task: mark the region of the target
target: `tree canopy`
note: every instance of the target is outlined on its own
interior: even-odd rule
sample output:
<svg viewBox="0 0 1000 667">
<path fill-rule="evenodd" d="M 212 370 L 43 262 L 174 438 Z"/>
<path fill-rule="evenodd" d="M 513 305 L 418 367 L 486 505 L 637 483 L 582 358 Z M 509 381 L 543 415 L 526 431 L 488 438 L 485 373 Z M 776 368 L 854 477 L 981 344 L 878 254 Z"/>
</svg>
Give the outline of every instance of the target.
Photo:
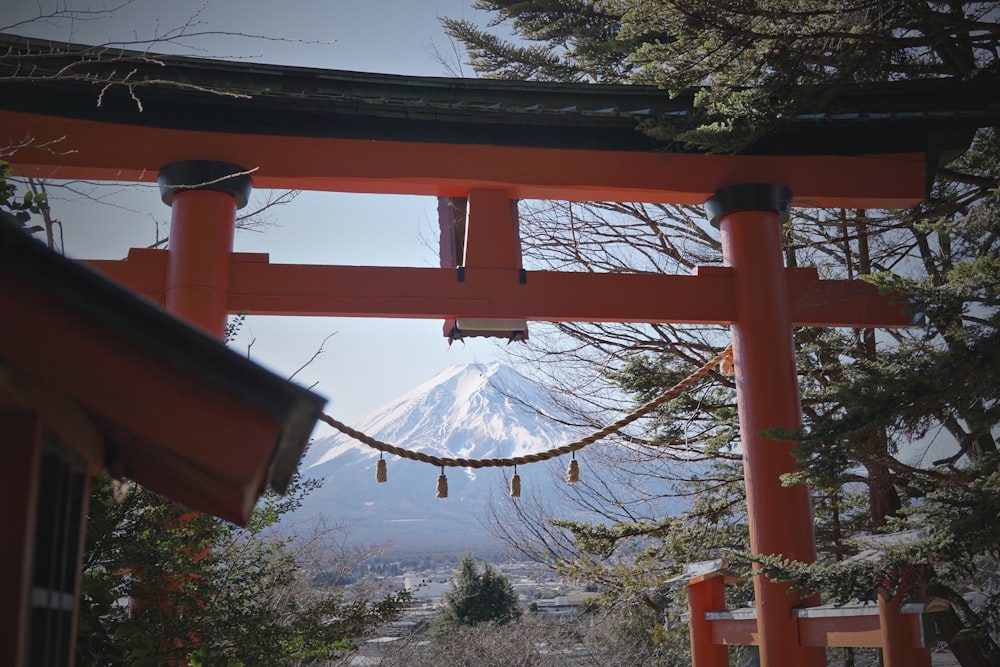
<svg viewBox="0 0 1000 667">
<path fill-rule="evenodd" d="M 322 533 L 285 538 L 273 530 L 278 519 L 297 504 L 310 485 L 299 481 L 290 497 L 266 496 L 244 529 L 184 507 L 137 486 L 125 493 L 106 476 L 96 478 L 91 496 L 83 570 L 77 665 L 158 665 L 166 661 L 193 660 L 199 665 L 225 667 L 290 664 L 302 659 L 331 659 L 354 649 L 354 641 L 396 616 L 409 600 L 408 592 L 392 593 L 372 601 L 340 584 L 341 574 L 355 565 L 333 550 Z"/>
<path fill-rule="evenodd" d="M 504 624 L 521 616 L 521 612 L 516 594 L 507 578 L 488 563 L 484 563 L 480 569 L 473 554 L 468 553 L 461 560 L 458 573 L 452 583 L 452 587 L 445 593 L 443 606 L 436 619 L 437 630 L 442 633 L 459 626 L 469 626 L 484 623 Z"/>
<path fill-rule="evenodd" d="M 937 626 L 963 665 L 993 665 L 998 659 L 1000 545 L 997 514 L 1000 336 L 1000 214 L 998 210 L 1000 143 L 996 127 L 979 131 L 969 152 L 938 170 L 928 199 L 909 211 L 795 209 L 784 230 L 786 264 L 818 266 L 824 277 L 860 278 L 899 290 L 923 306 L 924 325 L 900 332 L 804 329 L 795 331 L 804 422 L 801 432 L 782 435 L 799 441 L 800 472 L 786 482 L 811 484 L 821 562 L 805 569 L 767 564 L 769 575 L 810 582 L 828 595 L 871 595 L 899 562 L 932 562 L 930 588 L 953 605 Z M 482 0 L 476 5 L 493 13 L 494 21 L 484 29 L 467 22 L 445 20 L 449 33 L 466 47 L 473 69 L 487 77 L 651 83 L 673 94 L 695 89 L 697 113 L 689 119 L 643 126 L 655 136 L 721 151 L 743 148 L 808 101 L 815 107 L 846 85 L 943 77 L 995 82 L 1000 68 L 1000 16 L 992 2 L 702 2 L 698 0 L 526 0 Z M 651 421 L 613 446 L 588 449 L 588 475 L 566 495 L 599 521 L 546 521 L 546 509 L 522 502 L 502 510 L 522 518 L 495 522 L 512 546 L 577 576 L 601 582 L 608 594 L 664 608 L 653 592 L 681 563 L 724 556 L 748 566 L 747 531 L 732 380 L 717 374 L 665 406 Z M 623 412 L 620 391 L 640 402 L 658 395 L 723 346 L 729 335 L 720 327 L 660 325 L 589 325 L 567 323 L 532 330 L 532 350 L 519 350 L 577 410 L 581 424 L 598 425 L 606 415 Z M 721 262 L 717 235 L 697 208 L 619 203 L 521 202 L 521 226 L 526 266 L 592 271 L 688 273 L 695 265 Z M 915 540 L 890 551 L 862 577 L 842 564 L 866 534 L 915 529 Z"/>
<path fill-rule="evenodd" d="M 843 84 L 934 77 L 972 77 L 982 73 L 999 74 L 995 2 L 859 1 L 832 0 L 740 2 L 709 2 L 698 0 L 477 0 L 474 5 L 495 15 L 485 30 L 468 20 L 444 19 L 447 32 L 465 46 L 476 73 L 493 78 L 651 83 L 674 95 L 696 89 L 698 113 L 690 118 L 650 122 L 645 128 L 654 135 L 724 151 L 750 143 L 781 119 L 836 92 Z M 508 28 L 515 40 L 497 34 L 496 27 Z"/>
</svg>

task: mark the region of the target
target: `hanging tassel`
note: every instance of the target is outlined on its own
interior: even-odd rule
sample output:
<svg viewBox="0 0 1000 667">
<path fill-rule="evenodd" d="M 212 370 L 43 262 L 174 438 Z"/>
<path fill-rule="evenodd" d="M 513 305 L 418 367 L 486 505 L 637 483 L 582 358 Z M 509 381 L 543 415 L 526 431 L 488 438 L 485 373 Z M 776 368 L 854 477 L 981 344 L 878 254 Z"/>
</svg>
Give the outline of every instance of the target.
<svg viewBox="0 0 1000 667">
<path fill-rule="evenodd" d="M 719 369 L 722 375 L 730 377 L 735 376 L 734 357 L 731 350 L 727 356 L 723 358 L 719 365 Z"/>
<path fill-rule="evenodd" d="M 521 480 L 519 475 L 516 471 L 516 465 L 514 468 L 514 473 L 511 480 L 510 491 L 510 497 L 520 497 L 521 493 Z"/>
<path fill-rule="evenodd" d="M 444 467 L 442 467 L 437 483 L 436 498 L 448 498 L 448 485 L 446 476 L 444 472 Z"/>
<path fill-rule="evenodd" d="M 376 478 L 376 483 L 383 483 L 387 482 L 387 465 L 385 460 L 381 455 L 377 463 Z"/>
<path fill-rule="evenodd" d="M 566 479 L 566 483 L 575 483 L 579 482 L 579 465 L 575 457 L 575 452 L 570 462 L 567 470 Z"/>
</svg>

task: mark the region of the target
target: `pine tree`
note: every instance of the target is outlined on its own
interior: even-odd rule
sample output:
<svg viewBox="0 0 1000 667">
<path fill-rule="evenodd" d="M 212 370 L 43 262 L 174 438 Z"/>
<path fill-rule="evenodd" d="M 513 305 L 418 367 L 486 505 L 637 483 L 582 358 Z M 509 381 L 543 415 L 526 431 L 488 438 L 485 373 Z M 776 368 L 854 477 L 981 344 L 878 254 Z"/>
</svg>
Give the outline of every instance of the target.
<svg viewBox="0 0 1000 667">
<path fill-rule="evenodd" d="M 473 554 L 467 553 L 461 560 L 459 570 L 453 582 L 451 589 L 445 593 L 443 607 L 436 619 L 436 629 L 438 633 L 444 633 L 457 626 L 468 626 L 483 623 L 492 623 L 503 624 L 521 617 L 521 612 L 517 596 L 507 578 L 486 562 L 480 569 Z"/>
<path fill-rule="evenodd" d="M 907 547 L 909 561 L 936 560 L 931 588 L 953 602 L 954 615 L 940 625 L 964 665 L 996 663 L 998 543 L 996 439 L 1000 422 L 998 312 L 998 147 L 995 129 L 981 130 L 968 154 L 938 171 L 931 198 L 911 211 L 796 210 L 785 231 L 787 264 L 821 266 L 828 277 L 864 278 L 919 298 L 926 314 L 925 329 L 891 332 L 802 330 L 796 332 L 805 428 L 799 434 L 803 475 L 815 491 L 821 564 L 826 591 L 847 594 L 852 573 L 835 570 L 859 533 L 933 526 L 935 536 Z M 720 151 L 744 148 L 806 102 L 816 108 L 845 85 L 903 79 L 995 77 L 1000 69 L 1000 32 L 994 2 L 705 2 L 698 0 L 482 1 L 477 6 L 495 12 L 491 29 L 446 22 L 453 36 L 467 45 L 473 67 L 484 76 L 652 83 L 674 93 L 696 89 L 696 112 L 681 124 L 645 126 L 655 136 Z M 544 530 L 545 509 L 513 506 L 529 526 L 515 536 L 522 551 L 554 560 L 564 571 L 599 581 L 610 591 L 639 600 L 667 575 L 671 564 L 746 550 L 732 384 L 718 375 L 703 387 L 666 405 L 644 432 L 586 452 L 589 480 L 567 492 L 585 510 L 602 518 L 592 523 L 556 522 L 554 530 Z M 686 272 L 694 264 L 718 262 L 718 246 L 700 211 L 663 205 L 545 203 L 525 206 L 521 214 L 526 262 L 572 270 Z M 534 362 L 550 360 L 556 390 L 575 397 L 581 423 L 589 425 L 628 409 L 613 402 L 615 387 L 642 401 L 653 397 L 689 371 L 727 336 L 722 328 L 561 324 L 552 336 L 533 328 Z M 660 509 L 669 493 L 687 494 L 692 504 L 678 516 L 665 517 Z M 919 466 L 905 456 L 932 439 L 946 450 Z M 958 591 L 971 589 L 987 595 L 986 610 L 969 608 Z M 870 595 L 888 571 L 874 569 L 864 584 Z M 489 32 L 505 27 L 519 39 L 507 41 Z M 893 553 L 881 567 L 899 564 Z"/>
<path fill-rule="evenodd" d="M 391 593 L 373 601 L 353 595 L 344 586 L 319 584 L 335 566 L 330 551 L 320 566 L 310 558 L 305 534 L 293 540 L 275 535 L 272 529 L 280 516 L 294 508 L 310 485 L 297 481 L 289 498 L 267 494 L 244 529 L 195 511 L 134 485 L 123 498 L 119 486 L 103 475 L 92 483 L 81 588 L 77 664 L 85 666 L 188 664 L 240 667 L 292 664 L 300 660 L 328 660 L 354 650 L 353 641 L 393 618 L 410 600 L 407 592 Z M 319 535 L 312 545 L 320 548 Z"/>
<path fill-rule="evenodd" d="M 466 46 L 473 68 L 482 76 L 513 79 L 626 81 L 658 85 L 673 96 L 696 89 L 696 112 L 688 117 L 648 122 L 645 129 L 656 136 L 725 152 L 745 146 L 806 105 L 813 109 L 842 86 L 861 82 L 940 77 L 969 78 L 981 74 L 998 74 L 996 11 L 994 2 L 964 1 L 945 3 L 923 1 L 765 0 L 758 2 L 708 2 L 704 0 L 477 0 L 476 7 L 496 14 L 486 31 L 467 21 L 444 19 L 447 32 Z M 490 31 L 502 25 L 519 39 L 506 39 Z"/>
</svg>

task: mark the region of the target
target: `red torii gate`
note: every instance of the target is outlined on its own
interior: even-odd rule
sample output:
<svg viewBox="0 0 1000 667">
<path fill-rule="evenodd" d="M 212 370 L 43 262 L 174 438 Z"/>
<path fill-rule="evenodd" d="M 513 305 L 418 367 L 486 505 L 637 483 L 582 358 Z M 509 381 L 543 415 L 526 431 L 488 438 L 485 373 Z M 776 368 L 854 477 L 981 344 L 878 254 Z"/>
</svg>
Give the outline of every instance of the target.
<svg viewBox="0 0 1000 667">
<path fill-rule="evenodd" d="M 228 313 L 453 319 L 462 318 L 729 324 L 732 330 L 752 551 L 811 563 L 816 557 L 808 487 L 782 487 L 780 476 L 795 470 L 791 444 L 759 435 L 773 428 L 797 429 L 801 422 L 792 333 L 792 326 L 901 327 L 910 324 L 908 308 L 859 281 L 821 281 L 814 269 L 784 268 L 779 224 L 795 200 L 813 206 L 863 208 L 912 206 L 924 198 L 931 148 L 853 155 L 718 155 L 446 141 L 371 140 L 334 136 L 294 136 L 263 122 L 257 131 L 197 130 L 197 96 L 174 90 L 164 102 L 178 102 L 185 123 L 140 120 L 105 122 L 82 113 L 50 114 L 32 110 L 0 110 L 4 139 L 31 135 L 38 145 L 62 137 L 59 154 L 29 145 L 14 156 L 17 172 L 37 177 L 144 181 L 157 173 L 164 201 L 172 207 L 169 250 L 132 250 L 126 260 L 90 263 L 179 315 L 220 337 Z M 467 197 L 468 217 L 464 264 L 459 272 L 452 268 L 309 266 L 270 264 L 267 255 L 231 252 L 236 210 L 247 202 L 252 176 L 258 187 Z M 511 201 L 521 198 L 702 203 L 721 233 L 725 266 L 699 268 L 693 276 L 523 271 Z M 756 628 L 745 641 L 758 646 L 765 667 L 825 665 L 824 639 L 804 642 L 793 608 L 818 603 L 789 591 L 789 586 L 756 577 Z M 881 622 L 882 649 L 890 666 L 929 664 L 928 651 L 915 648 L 896 599 Z M 697 667 L 727 665 L 725 638 L 716 635 L 702 613 L 722 604 L 715 590 L 692 616 L 692 647 Z M 222 99 L 237 119 L 246 102 Z"/>
</svg>

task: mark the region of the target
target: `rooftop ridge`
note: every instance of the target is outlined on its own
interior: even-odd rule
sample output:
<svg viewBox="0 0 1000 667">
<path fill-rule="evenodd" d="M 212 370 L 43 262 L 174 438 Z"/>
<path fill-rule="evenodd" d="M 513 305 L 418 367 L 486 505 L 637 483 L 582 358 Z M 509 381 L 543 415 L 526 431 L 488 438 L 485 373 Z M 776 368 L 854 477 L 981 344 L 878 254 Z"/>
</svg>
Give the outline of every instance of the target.
<svg viewBox="0 0 1000 667">
<path fill-rule="evenodd" d="M 0 107 L 14 111 L 186 129 L 288 135 L 619 150 L 694 152 L 701 151 L 651 138 L 639 130 L 641 120 L 682 117 L 695 110 L 694 90 L 675 96 L 652 86 L 579 82 L 571 83 L 413 76 L 322 69 L 130 50 L 111 45 L 91 46 L 0 33 L 0 84 L 12 93 L 0 97 Z M 750 154 L 868 154 L 925 151 L 931 142 L 928 133 L 980 127 L 1000 123 L 1000 76 L 971 79 L 914 80 L 840 87 L 816 109 L 805 109 L 784 121 L 773 133 L 742 152 Z M 107 73 L 123 58 L 136 70 L 130 80 L 143 88 L 144 111 L 138 114 L 133 97 L 112 87 L 101 94 Z M 53 78 L 69 61 L 78 62 L 84 54 L 87 61 L 73 68 L 72 78 Z M 185 108 L 197 104 L 199 114 L 182 113 Z M 101 110 L 93 103 L 99 93 L 103 96 Z M 253 98 L 252 106 L 238 96 Z"/>
</svg>

